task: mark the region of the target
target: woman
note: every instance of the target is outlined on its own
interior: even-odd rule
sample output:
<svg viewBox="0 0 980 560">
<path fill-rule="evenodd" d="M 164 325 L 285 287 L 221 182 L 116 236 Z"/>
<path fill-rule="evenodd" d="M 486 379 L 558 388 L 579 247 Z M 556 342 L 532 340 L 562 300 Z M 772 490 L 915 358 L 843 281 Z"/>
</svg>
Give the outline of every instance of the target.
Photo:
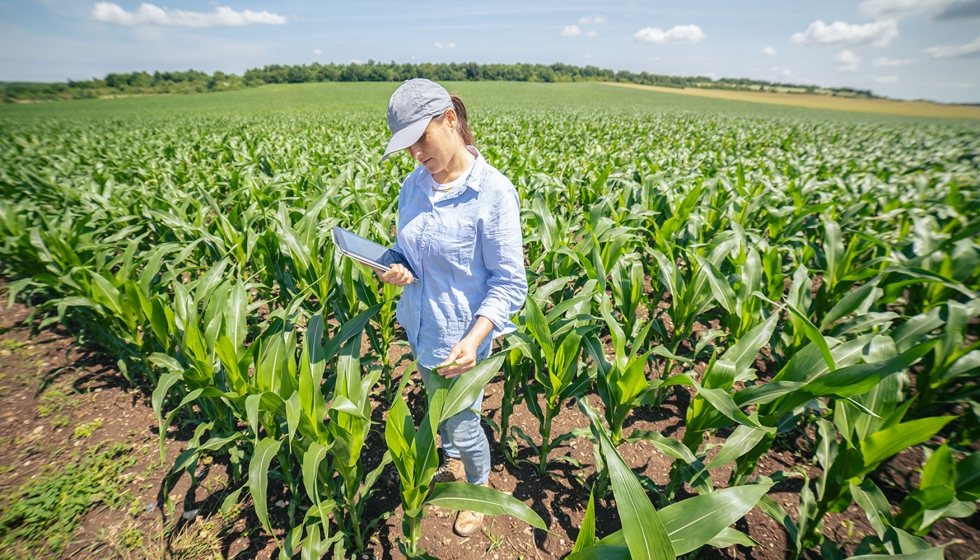
<svg viewBox="0 0 980 560">
<path fill-rule="evenodd" d="M 517 329 L 509 318 L 522 307 L 527 291 L 520 223 L 520 205 L 515 187 L 501 174 L 487 163 L 475 147 L 462 101 L 431 80 L 417 79 L 405 81 L 391 97 L 387 118 L 392 134 L 383 158 L 404 149 L 420 164 L 404 181 L 399 194 L 399 214 L 395 250 L 402 253 L 418 277 L 397 263 L 379 277 L 389 284 L 405 287 L 397 306 L 397 319 L 405 330 L 425 383 L 434 367 L 445 366 L 436 373 L 451 378 L 467 372 L 490 354 L 492 338 Z M 482 391 L 472 406 L 439 426 L 445 458 L 436 475 L 437 483 L 464 479 L 473 484 L 486 485 L 491 467 L 489 444 L 480 423 Z M 460 511 L 453 528 L 461 536 L 471 535 L 480 527 L 484 514 Z"/>
</svg>

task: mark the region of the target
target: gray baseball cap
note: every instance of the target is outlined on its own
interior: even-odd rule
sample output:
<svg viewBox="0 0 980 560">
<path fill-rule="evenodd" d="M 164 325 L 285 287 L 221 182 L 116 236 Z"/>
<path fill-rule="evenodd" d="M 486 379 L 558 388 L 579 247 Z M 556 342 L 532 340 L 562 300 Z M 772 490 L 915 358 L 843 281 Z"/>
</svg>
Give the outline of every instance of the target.
<svg viewBox="0 0 980 560">
<path fill-rule="evenodd" d="M 387 145 L 382 161 L 393 153 L 411 146 L 421 137 L 432 118 L 440 115 L 453 106 L 448 91 L 437 83 L 421 78 L 405 80 L 392 95 L 388 106 L 387 119 L 392 136 Z"/>
</svg>

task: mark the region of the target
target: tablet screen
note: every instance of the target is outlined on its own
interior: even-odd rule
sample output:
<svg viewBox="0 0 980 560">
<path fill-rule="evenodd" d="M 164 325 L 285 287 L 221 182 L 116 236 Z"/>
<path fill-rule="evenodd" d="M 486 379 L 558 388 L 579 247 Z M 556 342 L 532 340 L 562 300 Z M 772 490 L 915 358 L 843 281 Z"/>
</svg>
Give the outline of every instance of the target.
<svg viewBox="0 0 980 560">
<path fill-rule="evenodd" d="M 388 267 L 392 264 L 400 264 L 404 266 L 414 275 L 414 271 L 403 255 L 379 244 L 357 235 L 336 225 L 333 230 L 333 237 L 335 242 L 343 252 L 355 255 L 359 258 Z"/>
<path fill-rule="evenodd" d="M 357 255 L 362 258 L 381 264 L 389 264 L 384 262 L 389 249 L 379 244 L 364 238 L 337 226 L 334 229 L 334 237 L 335 241 L 343 251 Z"/>
</svg>

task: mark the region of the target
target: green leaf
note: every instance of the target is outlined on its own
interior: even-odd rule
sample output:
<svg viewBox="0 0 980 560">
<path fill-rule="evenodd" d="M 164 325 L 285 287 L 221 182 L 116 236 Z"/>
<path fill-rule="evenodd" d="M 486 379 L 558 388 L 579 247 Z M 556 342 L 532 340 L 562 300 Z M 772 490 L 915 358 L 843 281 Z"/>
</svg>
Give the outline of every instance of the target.
<svg viewBox="0 0 980 560">
<path fill-rule="evenodd" d="M 768 496 L 764 496 L 759 499 L 758 505 L 761 510 L 774 520 L 781 524 L 788 534 L 790 542 L 798 542 L 800 536 L 799 531 L 788 514 L 782 506 L 772 498 Z"/>
<path fill-rule="evenodd" d="M 773 485 L 772 480 L 724 489 L 686 499 L 663 508 L 658 512 L 672 543 L 674 553 L 678 556 L 696 550 L 718 535 L 727 527 L 741 518 L 758 503 Z"/>
<path fill-rule="evenodd" d="M 302 464 L 303 482 L 307 494 L 316 504 L 319 500 L 317 486 L 319 464 L 328 456 L 330 445 L 322 445 L 316 442 L 312 442 L 303 456 Z"/>
<path fill-rule="evenodd" d="M 980 500 L 980 452 L 974 452 L 956 464 L 956 487 L 958 498 L 963 501 Z"/>
<path fill-rule="evenodd" d="M 521 520 L 538 529 L 547 530 L 547 526 L 540 516 L 523 503 L 509 495 L 485 486 L 478 485 L 461 482 L 453 483 L 437 483 L 426 502 L 427 504 L 455 510 L 476 512 L 494 516 L 506 514 Z"/>
<path fill-rule="evenodd" d="M 926 550 L 903 554 L 890 555 L 882 554 L 870 554 L 851 557 L 851 560 L 861 559 L 866 560 L 943 560 L 945 547 L 937 547 Z"/>
<path fill-rule="evenodd" d="M 881 294 L 881 290 L 876 288 L 882 277 L 879 276 L 863 285 L 857 289 L 849 293 L 830 309 L 821 322 L 819 330 L 824 331 L 838 320 L 847 316 L 857 311 L 863 307 L 865 308 L 878 299 Z"/>
<path fill-rule="evenodd" d="M 721 360 L 734 365 L 736 376 L 752 366 L 761 349 L 769 342 L 776 327 L 779 316 L 779 313 L 773 313 L 770 317 L 749 331 L 721 356 Z"/>
<path fill-rule="evenodd" d="M 548 322 L 541 309 L 532 297 L 525 302 L 525 319 L 528 330 L 535 341 L 541 348 L 544 353 L 544 357 L 548 364 L 553 363 L 555 350 L 551 332 Z"/>
<path fill-rule="evenodd" d="M 879 383 L 882 378 L 905 370 L 927 353 L 936 344 L 937 340 L 932 340 L 925 343 L 918 345 L 894 358 L 885 362 L 859 364 L 842 368 L 818 377 L 804 386 L 804 390 L 813 396 L 830 396 L 847 397 L 866 393 Z"/>
<path fill-rule="evenodd" d="M 802 322 L 805 334 L 810 341 L 816 345 L 828 367 L 831 372 L 838 369 L 826 338 L 823 335 L 819 329 L 811 322 L 809 318 L 794 306 L 787 303 L 785 307 Z M 757 296 L 770 303 L 774 303 L 760 293 L 756 293 Z"/>
<path fill-rule="evenodd" d="M 598 432 L 604 460 L 607 466 L 619 514 L 623 525 L 623 533 L 631 555 L 634 560 L 671 560 L 676 557 L 670 538 L 658 513 L 650 501 L 635 475 L 619 455 L 603 430 Z"/>
<path fill-rule="evenodd" d="M 225 330 L 235 350 L 237 356 L 241 356 L 245 351 L 244 345 L 247 332 L 246 323 L 246 319 L 248 300 L 244 284 L 244 282 L 236 282 L 229 291 L 228 298 L 225 304 L 224 314 L 225 324 Z"/>
<path fill-rule="evenodd" d="M 884 541 L 889 527 L 894 523 L 889 505 L 884 495 L 871 479 L 866 478 L 857 486 L 853 482 L 849 484 L 851 494 L 856 504 L 864 510 L 870 524 L 875 530 L 879 538 Z"/>
<path fill-rule="evenodd" d="M 730 527 L 726 527 L 714 538 L 708 541 L 707 545 L 717 548 L 726 548 L 733 545 L 740 545 L 746 547 L 758 546 L 760 544 L 749 536 L 737 530 Z"/>
<path fill-rule="evenodd" d="M 153 411 L 158 421 L 159 435 L 159 444 L 161 461 L 165 460 L 165 454 L 164 441 L 166 437 L 166 429 L 162 412 L 163 402 L 170 390 L 174 385 L 182 380 L 182 373 L 174 370 L 173 372 L 162 375 L 153 391 L 151 399 Z"/>
<path fill-rule="evenodd" d="M 927 441 L 946 425 L 956 417 L 952 416 L 936 417 L 924 418 L 898 424 L 887 429 L 874 433 L 860 443 L 858 447 L 863 459 L 863 465 L 853 463 L 849 463 L 849 468 L 844 475 L 844 479 L 862 475 L 872 471 L 881 463 L 904 449 Z"/>
<path fill-rule="evenodd" d="M 932 455 L 923 467 L 919 489 L 935 486 L 944 486 L 952 489 L 956 487 L 956 473 L 953 458 L 947 443 L 943 443 L 940 447 L 935 450 Z"/>
<path fill-rule="evenodd" d="M 253 500 L 256 514 L 266 531 L 272 535 L 273 531 L 267 514 L 267 493 L 269 466 L 283 442 L 267 437 L 260 441 L 254 450 L 252 458 L 249 464 L 249 471 L 248 484 Z"/>
<path fill-rule="evenodd" d="M 477 364 L 473 369 L 461 375 L 454 380 L 447 393 L 442 405 L 442 412 L 438 420 L 440 424 L 472 405 L 480 392 L 484 391 L 486 385 L 500 370 L 508 351 L 501 351 Z"/>
<path fill-rule="evenodd" d="M 296 432 L 297 426 L 299 425 L 302 412 L 299 392 L 294 391 L 290 397 L 284 402 L 287 421 L 287 437 L 292 438 Z"/>
<path fill-rule="evenodd" d="M 767 432 L 763 430 L 744 425 L 739 425 L 731 435 L 726 440 L 720 451 L 711 459 L 707 466 L 708 470 L 720 467 L 734 461 L 747 453 L 764 438 Z"/>
<path fill-rule="evenodd" d="M 684 445 L 679 441 L 675 439 L 665 437 L 656 431 L 637 430 L 632 431 L 627 441 L 634 442 L 641 440 L 650 441 L 661 453 L 689 464 L 694 463 L 698 460 L 688 447 Z"/>
<path fill-rule="evenodd" d="M 326 362 L 332 360 L 339 352 L 343 344 L 352 337 L 361 333 L 373 316 L 379 312 L 386 302 L 382 302 L 369 308 L 343 324 L 343 325 L 332 339 L 323 347 L 323 358 Z"/>
<path fill-rule="evenodd" d="M 570 554 L 565 560 L 630 560 L 631 556 L 629 548 L 624 545 L 608 545 L 599 544 L 585 549 L 581 551 Z M 616 533 L 621 535 L 621 531 Z"/>
<path fill-rule="evenodd" d="M 728 281 L 721 273 L 716 266 L 707 260 L 700 256 L 695 254 L 696 258 L 707 278 L 712 293 L 715 298 L 728 313 L 735 313 L 736 301 L 736 296 Z"/>
<path fill-rule="evenodd" d="M 584 517 L 580 526 L 579 533 L 576 539 L 572 550 L 572 554 L 583 550 L 594 545 L 596 541 L 595 532 L 595 514 L 594 497 L 592 492 L 590 492 L 589 499 Z"/>
</svg>

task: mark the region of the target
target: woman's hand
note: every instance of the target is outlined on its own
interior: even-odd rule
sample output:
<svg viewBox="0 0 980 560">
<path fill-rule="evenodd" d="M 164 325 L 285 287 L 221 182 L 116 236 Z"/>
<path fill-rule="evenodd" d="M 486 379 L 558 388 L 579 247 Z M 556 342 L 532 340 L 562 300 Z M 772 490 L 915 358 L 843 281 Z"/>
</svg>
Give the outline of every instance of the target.
<svg viewBox="0 0 980 560">
<path fill-rule="evenodd" d="M 476 364 L 476 352 L 480 343 L 467 336 L 454 345 L 447 359 L 441 364 L 437 373 L 447 378 L 454 378 L 474 368 Z"/>
<path fill-rule="evenodd" d="M 414 278 L 411 272 L 402 265 L 398 264 L 392 264 L 387 272 L 383 272 L 377 269 L 375 271 L 383 282 L 397 286 L 405 286 L 411 283 Z"/>
<path fill-rule="evenodd" d="M 453 347 L 448 357 L 439 367 L 437 373 L 447 378 L 453 378 L 469 371 L 475 367 L 478 348 L 487 335 L 491 333 L 493 328 L 493 323 L 485 317 L 478 315 L 475 323 L 468 334 Z"/>
</svg>

